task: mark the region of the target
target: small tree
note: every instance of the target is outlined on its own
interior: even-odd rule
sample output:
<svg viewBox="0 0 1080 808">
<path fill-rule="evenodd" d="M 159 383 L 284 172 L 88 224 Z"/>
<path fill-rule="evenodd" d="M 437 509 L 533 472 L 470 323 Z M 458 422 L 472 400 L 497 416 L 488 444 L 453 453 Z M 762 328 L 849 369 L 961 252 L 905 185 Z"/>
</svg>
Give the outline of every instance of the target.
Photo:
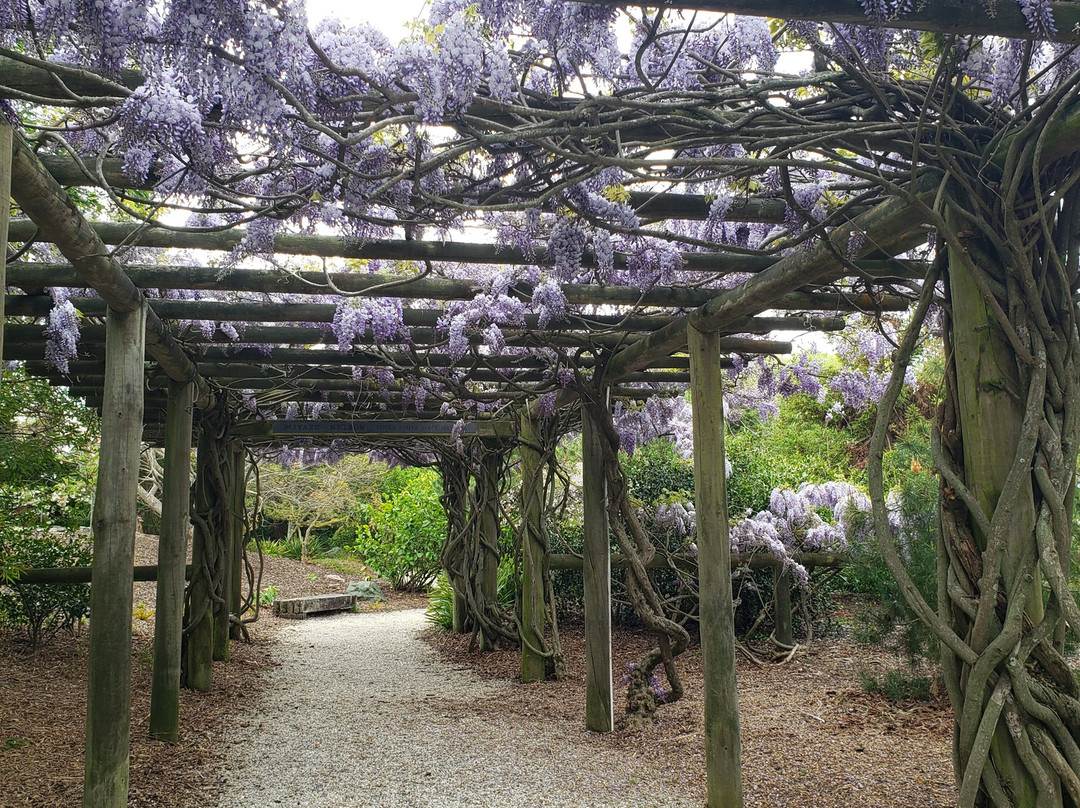
<svg viewBox="0 0 1080 808">
<path fill-rule="evenodd" d="M 287 526 L 287 541 L 299 535 L 301 546 L 301 561 L 307 564 L 311 539 L 314 531 L 346 523 L 355 511 L 356 502 L 370 500 L 375 494 L 377 481 L 385 469 L 365 456 L 352 456 L 333 464 L 324 464 L 307 468 L 292 468 L 272 467 L 264 471 L 261 477 L 262 489 L 262 513 L 268 518 L 285 522 Z"/>
</svg>

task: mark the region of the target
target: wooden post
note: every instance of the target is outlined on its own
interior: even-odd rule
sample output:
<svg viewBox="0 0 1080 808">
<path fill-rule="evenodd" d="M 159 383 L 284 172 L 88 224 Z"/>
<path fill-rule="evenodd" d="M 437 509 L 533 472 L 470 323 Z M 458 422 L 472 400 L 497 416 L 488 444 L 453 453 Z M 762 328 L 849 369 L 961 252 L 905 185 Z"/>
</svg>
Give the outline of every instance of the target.
<svg viewBox="0 0 1080 808">
<path fill-rule="evenodd" d="M 949 274 L 952 348 L 955 356 L 958 414 L 962 438 L 964 480 L 988 516 L 994 514 L 1016 455 L 1023 419 L 1023 402 L 1015 391 L 1022 390 L 1015 354 L 990 311 L 974 279 L 950 245 Z M 1041 805 L 1039 787 L 1025 766 L 1004 718 L 996 726 L 990 752 L 991 763 L 1008 784 L 1009 795 L 1017 808 Z M 1026 545 L 1034 540 L 1036 514 L 1030 474 L 1023 477 L 1021 491 L 1009 513 L 1009 530 L 1000 566 L 1005 591 L 1010 592 L 1017 581 Z M 1024 610 L 1034 626 L 1040 624 L 1044 615 L 1041 573 L 1036 569 L 1028 584 Z M 985 549 L 987 538 L 975 523 L 971 529 L 979 551 Z M 948 208 L 947 217 L 954 227 L 962 226 L 956 212 Z M 974 650 L 981 655 L 990 638 L 984 636 Z M 1059 789 L 1055 799 L 1044 804 L 1061 805 Z"/>
<path fill-rule="evenodd" d="M 122 808 L 127 805 L 129 774 L 131 644 L 133 563 L 143 411 L 143 366 L 146 305 L 122 314 L 109 308 L 107 319 L 106 368 L 97 489 L 93 517 L 94 556 L 91 590 L 84 792 L 83 808 Z"/>
<path fill-rule="evenodd" d="M 480 471 L 476 484 L 483 494 L 480 498 L 482 508 L 479 517 L 479 538 L 483 546 L 483 566 L 481 570 L 481 590 L 487 609 L 492 610 L 497 607 L 498 572 L 499 558 L 498 552 L 499 532 L 499 474 L 501 470 L 502 462 L 500 454 L 487 447 L 482 460 Z M 480 651 L 494 650 L 496 646 L 496 638 L 490 637 L 481 632 L 480 641 Z"/>
<path fill-rule="evenodd" d="M 245 542 L 245 519 L 247 472 L 247 456 L 242 444 L 234 441 L 232 448 L 234 481 L 231 500 L 230 515 L 233 554 L 230 572 L 230 588 L 229 611 L 236 618 L 229 628 L 230 639 L 242 639 L 240 622 L 242 603 L 242 583 L 244 564 Z"/>
<path fill-rule="evenodd" d="M 209 555 L 212 548 L 208 546 L 209 536 L 197 525 L 192 535 L 192 560 L 193 572 L 189 589 L 187 621 L 188 629 L 186 648 L 185 686 L 195 690 L 209 691 L 212 684 L 213 639 L 214 629 L 213 612 L 210 595 L 211 585 L 206 569 L 210 561 Z M 194 504 L 196 513 L 205 518 L 209 511 L 208 481 L 210 457 L 209 436 L 205 427 L 201 427 L 199 431 L 196 467 Z"/>
<path fill-rule="evenodd" d="M 583 584 L 584 592 L 586 660 L 586 725 L 589 730 L 609 733 L 614 728 L 611 628 L 611 574 L 610 541 L 607 506 L 607 490 L 602 451 L 592 418 L 585 411 L 582 426 L 583 458 L 583 517 L 584 539 Z"/>
<path fill-rule="evenodd" d="M 6 257 L 8 237 L 8 226 L 11 203 L 10 193 L 11 185 L 12 127 L 5 122 L 0 122 L 0 290 L 6 289 Z M 2 364 L 4 343 L 3 326 L 5 322 L 5 295 L 0 294 L 0 376 L 4 368 Z"/>
<path fill-rule="evenodd" d="M 791 595 L 791 577 L 789 571 L 781 566 L 774 569 L 774 639 L 781 645 L 791 647 L 794 643 Z"/>
<path fill-rule="evenodd" d="M 185 579 L 185 566 L 190 525 L 189 512 L 190 499 L 193 387 L 192 383 L 170 380 L 168 406 L 166 418 L 161 530 L 159 539 L 157 588 L 150 720 L 150 736 L 172 743 L 178 742 L 183 610 Z"/>
<path fill-rule="evenodd" d="M 700 604 L 700 626 L 704 680 L 704 712 L 707 779 L 707 803 L 710 808 L 739 808 L 743 805 L 738 701 L 736 675 L 724 450 L 724 423 L 719 339 L 716 333 L 703 333 L 691 326 L 687 330 L 692 379 L 691 385 L 694 450 L 695 499 L 697 519 Z"/>
<path fill-rule="evenodd" d="M 521 462 L 521 517 L 523 522 L 522 577 L 522 680 L 526 683 L 541 681 L 545 679 L 546 659 L 539 651 L 543 647 L 543 629 L 545 621 L 543 571 L 544 558 L 543 529 L 543 487 L 539 436 L 535 419 L 526 411 L 521 414 L 520 446 Z"/>
</svg>

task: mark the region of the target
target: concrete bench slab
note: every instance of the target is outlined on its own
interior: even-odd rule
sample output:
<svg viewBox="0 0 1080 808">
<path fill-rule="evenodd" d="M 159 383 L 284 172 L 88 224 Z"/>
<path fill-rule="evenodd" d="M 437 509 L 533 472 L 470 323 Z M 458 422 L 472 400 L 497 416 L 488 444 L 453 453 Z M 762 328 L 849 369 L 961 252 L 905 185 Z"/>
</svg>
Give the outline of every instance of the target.
<svg viewBox="0 0 1080 808">
<path fill-rule="evenodd" d="M 291 619 L 303 619 L 312 614 L 353 609 L 356 605 L 358 596 L 351 594 L 327 594 L 297 598 L 284 598 L 275 600 L 273 610 L 275 616 Z"/>
</svg>

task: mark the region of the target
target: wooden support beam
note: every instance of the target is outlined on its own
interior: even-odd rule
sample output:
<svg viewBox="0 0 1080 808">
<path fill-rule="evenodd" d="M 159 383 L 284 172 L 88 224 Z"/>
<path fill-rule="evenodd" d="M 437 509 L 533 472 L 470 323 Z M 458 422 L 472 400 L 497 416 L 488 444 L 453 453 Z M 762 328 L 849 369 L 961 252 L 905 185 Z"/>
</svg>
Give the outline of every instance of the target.
<svg viewBox="0 0 1080 808">
<path fill-rule="evenodd" d="M 94 554 L 90 604 L 91 629 L 89 646 L 83 808 L 124 808 L 127 804 L 129 775 L 132 579 L 143 408 L 142 385 L 146 306 L 140 306 L 126 312 L 108 311 L 107 365 L 98 477 L 93 516 Z"/>
<path fill-rule="evenodd" d="M 52 176 L 63 186 L 99 186 L 102 182 L 114 188 L 134 188 L 149 191 L 160 180 L 154 165 L 146 181 L 135 184 L 124 170 L 122 160 L 118 158 L 107 158 L 100 163 L 100 175 L 93 173 L 97 166 L 88 166 L 88 172 L 71 157 L 53 154 L 39 154 L 40 159 Z M 628 202 L 642 217 L 650 221 L 676 219 L 701 221 L 708 218 L 712 204 L 711 197 L 686 193 L 630 191 Z M 758 222 L 778 224 L 785 222 L 787 207 L 783 199 L 734 199 L 725 216 L 725 222 Z M 4 71 L 7 62 L 0 62 L 0 71 Z"/>
<path fill-rule="evenodd" d="M 139 289 L 203 290 L 207 291 L 339 296 L 337 290 L 357 294 L 394 284 L 393 295 L 405 299 L 438 300 L 470 300 L 483 292 L 482 285 L 469 281 L 417 276 L 411 281 L 398 275 L 357 272 L 285 272 L 274 269 L 233 269 L 223 275 L 218 267 L 155 265 L 125 265 L 125 273 Z M 695 287 L 655 285 L 643 290 L 633 286 L 621 286 L 564 283 L 559 286 L 568 303 L 579 305 L 602 305 L 607 304 L 685 308 L 704 305 L 721 290 Z M 11 265 L 8 285 L 27 290 L 56 286 L 85 289 L 89 284 L 71 265 L 34 262 L 18 262 Z M 856 265 L 869 276 L 918 280 L 926 274 L 923 262 L 877 260 L 860 262 Z M 518 283 L 510 287 L 509 293 L 523 300 L 530 300 L 534 292 L 533 285 Z"/>
<path fill-rule="evenodd" d="M 648 365 L 652 359 L 684 349 L 687 344 L 687 323 L 708 331 L 728 332 L 731 321 L 756 314 L 772 307 L 777 298 L 806 284 L 821 282 L 837 275 L 835 251 L 847 252 L 852 234 L 860 234 L 863 245 L 860 254 L 850 257 L 859 258 L 876 248 L 898 251 L 912 247 L 925 240 L 924 214 L 918 205 L 909 204 L 907 199 L 897 197 L 889 199 L 855 218 L 847 226 L 840 226 L 831 231 L 828 244 L 818 244 L 807 252 L 792 253 L 772 267 L 686 316 L 679 317 L 613 357 L 608 367 L 608 379 L 613 382 Z M 931 204 L 940 178 L 926 173 L 918 180 L 911 192 L 923 203 Z"/>
<path fill-rule="evenodd" d="M 522 646 L 522 679 L 524 683 L 543 681 L 546 675 L 546 659 L 540 651 L 544 646 L 543 632 L 546 620 L 544 602 L 544 571 L 546 542 L 543 537 L 543 488 L 542 447 L 535 417 L 525 409 L 520 416 L 521 498 L 521 517 L 523 525 L 522 574 L 522 607 L 521 624 Z"/>
<path fill-rule="evenodd" d="M 110 307 L 118 312 L 143 311 L 146 299 L 124 274 L 90 224 L 29 148 L 20 135 L 13 137 L 11 182 L 12 196 L 32 221 L 23 223 L 55 245 Z M 198 400 L 209 400 L 209 389 L 194 365 L 158 316 L 150 310 L 142 314 L 147 332 L 144 340 L 145 348 L 171 377 L 183 381 L 194 381 L 198 386 Z"/>
<path fill-rule="evenodd" d="M 739 808 L 743 805 L 738 701 L 735 661 L 735 648 L 726 487 L 722 374 L 717 366 L 720 352 L 716 333 L 704 333 L 692 326 L 688 330 L 688 349 L 691 357 L 695 495 L 697 526 L 700 630 L 704 679 L 704 707 L 707 801 L 709 808 Z"/>
<path fill-rule="evenodd" d="M 584 546 L 583 575 L 586 657 L 586 693 L 585 720 L 587 729 L 598 732 L 611 732 L 614 728 L 614 705 L 612 659 L 611 559 L 607 501 L 607 487 L 602 450 L 593 420 L 587 411 L 582 412 L 582 454 L 583 474 L 582 483 Z"/>
<path fill-rule="evenodd" d="M 478 263 L 508 265 L 554 265 L 554 258 L 549 258 L 543 248 L 538 248 L 534 256 L 514 247 L 480 243 L 393 240 L 361 242 L 336 236 L 280 234 L 274 240 L 274 253 L 334 258 Z M 239 246 L 247 231 L 240 228 L 221 231 L 200 232 L 168 230 L 155 228 L 143 229 L 143 225 L 101 222 L 92 224 L 94 232 L 105 244 L 133 243 L 145 247 L 230 251 Z M 723 272 L 759 272 L 775 263 L 775 258 L 731 252 L 701 253 L 688 252 L 683 254 L 683 269 L 687 271 Z M 12 222 L 11 241 L 25 241 L 35 236 L 35 223 L 18 220 Z M 616 252 L 615 268 L 627 269 L 627 255 Z M 583 257 L 582 266 L 597 267 L 595 255 L 588 251 Z M 52 240 L 43 227 L 42 238 Z"/>
<path fill-rule="evenodd" d="M 250 323 L 255 316 L 260 323 L 334 323 L 336 305 L 324 303 L 265 303 L 201 300 L 193 301 L 156 299 L 150 301 L 151 310 L 161 319 Z M 768 298 L 758 306 L 757 312 L 766 308 L 782 311 L 875 312 L 906 311 L 910 300 L 896 295 L 869 296 L 829 292 L 790 292 Z M 598 329 L 619 332 L 662 332 L 672 321 L 671 313 L 659 315 L 647 314 L 569 316 L 541 327 L 538 315 L 524 315 L 524 328 L 537 333 L 537 338 L 547 341 L 550 334 L 562 331 L 581 331 L 583 339 L 588 340 L 588 333 Z M 9 315 L 44 317 L 52 310 L 52 298 L 42 295 L 7 295 L 7 306 Z M 435 328 L 445 313 L 442 309 L 405 309 L 402 314 L 403 324 L 409 327 Z M 106 304 L 97 298 L 71 298 L 71 303 L 86 316 L 103 316 Z M 512 336 L 522 333 L 521 329 L 510 328 L 503 333 Z M 714 300 L 727 299 L 734 293 L 728 291 Z M 321 340 L 325 343 L 334 342 L 328 333 Z M 724 333 L 735 333 L 733 327 L 724 327 Z M 749 281 L 735 291 L 753 283 Z"/>
<path fill-rule="evenodd" d="M 805 567 L 824 567 L 837 568 L 849 563 L 850 559 L 843 553 L 791 553 L 791 560 Z M 730 555 L 730 565 L 732 569 L 745 567 L 756 569 L 783 567 L 785 561 L 765 552 L 758 552 L 751 554 Z M 668 555 L 656 554 L 645 566 L 650 569 L 667 569 L 673 567 L 682 570 L 693 570 L 698 562 L 697 557 L 683 554 Z M 583 556 L 571 554 L 550 554 L 548 561 L 551 570 L 574 570 L 581 571 L 583 567 Z M 611 559 L 612 569 L 624 569 L 628 567 L 627 559 L 619 554 L 612 554 Z"/>
<path fill-rule="evenodd" d="M 25 569 L 18 573 L 11 583 L 15 584 L 81 584 L 92 583 L 92 566 L 84 567 L 38 568 Z M 138 565 L 133 567 L 133 582 L 153 582 L 158 580 L 158 565 Z M 191 574 L 191 567 L 187 565 L 184 569 L 185 578 L 189 578 Z"/>
<path fill-rule="evenodd" d="M 194 389 L 192 383 L 170 380 L 166 426 L 161 525 L 158 548 L 158 571 L 149 735 L 167 742 L 176 743 L 179 738 L 179 696 L 180 692 L 185 565 L 190 527 L 189 515 L 193 401 Z"/>
<path fill-rule="evenodd" d="M 1035 39 L 1018 4 L 1010 3 L 995 4 L 992 8 L 969 0 L 923 0 L 911 11 L 896 18 L 890 17 L 875 22 L 867 18 L 864 6 L 857 0 L 816 0 L 812 4 L 800 0 L 665 0 L 665 7 L 792 19 L 863 25 L 880 25 L 925 31 L 978 36 L 985 35 L 1024 39 Z M 1049 5 L 1053 13 L 1057 31 L 1048 38 L 1052 41 L 1071 44 L 1080 43 L 1080 3 L 1057 0 L 1051 0 Z M 585 3 L 610 6 L 622 5 L 621 0 L 580 0 Z"/>
<path fill-rule="evenodd" d="M 399 414 L 392 414 L 391 418 L 376 420 L 263 420 L 236 424 L 231 433 L 236 437 L 246 439 L 293 436 L 362 437 L 426 437 L 449 438 L 457 422 L 449 420 L 419 420 L 411 415 L 407 418 L 401 418 Z M 489 421 L 468 421 L 462 429 L 461 436 L 493 437 L 509 438 L 515 434 L 514 425 L 507 421 Z"/>
<path fill-rule="evenodd" d="M 12 127 L 6 122 L 0 120 L 0 289 L 6 289 L 8 227 L 11 204 L 11 185 Z M 0 332 L 0 375 L 2 375 L 4 356 L 4 335 Z M 0 295 L 0 327 L 5 323 L 4 295 Z"/>
</svg>

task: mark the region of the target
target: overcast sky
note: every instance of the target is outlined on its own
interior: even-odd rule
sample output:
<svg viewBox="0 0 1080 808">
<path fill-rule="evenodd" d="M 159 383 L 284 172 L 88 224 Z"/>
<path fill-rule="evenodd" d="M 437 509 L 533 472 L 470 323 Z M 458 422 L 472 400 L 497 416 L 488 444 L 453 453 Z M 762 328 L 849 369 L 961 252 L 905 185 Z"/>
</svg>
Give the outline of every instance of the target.
<svg viewBox="0 0 1080 808">
<path fill-rule="evenodd" d="M 427 0 L 354 0 L 307 0 L 309 24 L 331 14 L 349 22 L 367 22 L 383 31 L 391 41 L 396 42 L 405 35 L 404 23 L 414 19 L 425 10 Z"/>
</svg>

